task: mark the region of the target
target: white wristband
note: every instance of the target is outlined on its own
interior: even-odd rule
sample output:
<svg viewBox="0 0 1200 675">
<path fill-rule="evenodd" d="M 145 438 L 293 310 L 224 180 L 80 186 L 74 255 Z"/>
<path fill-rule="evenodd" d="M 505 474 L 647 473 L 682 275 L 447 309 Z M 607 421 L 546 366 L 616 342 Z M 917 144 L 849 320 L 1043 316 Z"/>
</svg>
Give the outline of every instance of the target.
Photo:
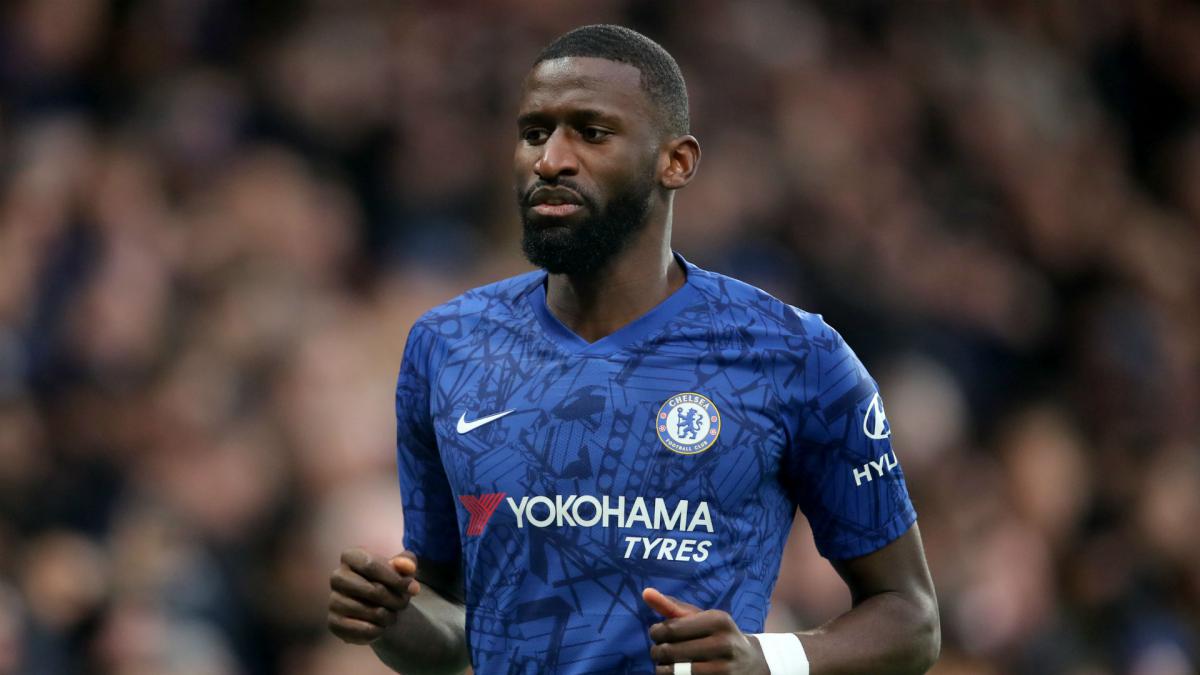
<svg viewBox="0 0 1200 675">
<path fill-rule="evenodd" d="M 809 662 L 802 644 L 798 637 L 793 633 L 762 633 L 753 635 L 758 641 L 771 675 L 809 675 Z"/>
</svg>

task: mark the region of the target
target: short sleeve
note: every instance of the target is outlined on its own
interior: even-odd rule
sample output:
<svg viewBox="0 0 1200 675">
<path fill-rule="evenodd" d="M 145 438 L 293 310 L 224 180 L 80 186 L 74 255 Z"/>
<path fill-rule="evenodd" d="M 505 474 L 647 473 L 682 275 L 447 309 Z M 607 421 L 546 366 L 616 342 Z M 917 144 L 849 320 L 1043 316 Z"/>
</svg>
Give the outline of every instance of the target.
<svg viewBox="0 0 1200 675">
<path fill-rule="evenodd" d="M 404 518 L 404 547 L 419 557 L 444 562 L 457 562 L 461 556 L 456 509 L 446 472 L 438 450 L 430 412 L 432 350 L 434 346 L 432 334 L 418 323 L 411 331 L 406 346 L 396 389 L 397 461 Z"/>
<path fill-rule="evenodd" d="M 810 522 L 819 553 L 830 560 L 842 560 L 873 553 L 906 532 L 917 519 L 890 437 L 891 432 L 877 384 L 839 334 L 817 317 L 809 315 L 815 325 L 809 336 L 802 381 L 789 395 L 792 437 L 781 474 L 789 495 Z"/>
</svg>

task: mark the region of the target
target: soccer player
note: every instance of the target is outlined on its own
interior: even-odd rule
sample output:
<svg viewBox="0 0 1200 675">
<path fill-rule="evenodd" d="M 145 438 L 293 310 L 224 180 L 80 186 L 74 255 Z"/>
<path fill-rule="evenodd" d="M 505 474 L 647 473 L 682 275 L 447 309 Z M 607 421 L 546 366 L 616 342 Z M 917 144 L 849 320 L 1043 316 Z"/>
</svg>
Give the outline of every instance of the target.
<svg viewBox="0 0 1200 675">
<path fill-rule="evenodd" d="M 525 254 L 539 270 L 474 290 L 423 315 L 408 337 L 396 394 L 399 477 L 405 516 L 404 551 L 388 559 L 349 549 L 331 579 L 329 629 L 346 642 L 369 644 L 386 664 L 406 674 L 459 672 L 470 663 L 479 674 L 620 673 L 916 673 L 929 668 L 939 651 L 939 619 L 918 530 L 876 385 L 842 338 L 816 315 L 796 309 L 747 284 L 692 265 L 671 250 L 673 195 L 696 175 L 701 147 L 690 133 L 686 90 L 677 64 L 659 45 L 636 32 L 616 26 L 587 26 L 563 35 L 542 52 L 522 85 L 514 163 Z M 814 631 L 760 634 L 796 508 L 808 516 L 819 552 L 832 561 L 852 592 L 853 609 Z"/>
</svg>

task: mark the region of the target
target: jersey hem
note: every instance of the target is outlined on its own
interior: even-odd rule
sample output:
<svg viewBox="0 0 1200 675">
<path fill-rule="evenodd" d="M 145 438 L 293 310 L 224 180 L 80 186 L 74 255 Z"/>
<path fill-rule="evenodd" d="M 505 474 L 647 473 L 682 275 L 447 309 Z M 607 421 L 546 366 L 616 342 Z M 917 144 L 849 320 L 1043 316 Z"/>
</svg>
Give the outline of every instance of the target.
<svg viewBox="0 0 1200 675">
<path fill-rule="evenodd" d="M 882 549 L 909 531 L 918 519 L 914 508 L 910 505 L 905 510 L 894 514 L 886 526 L 882 541 L 874 541 L 858 544 L 841 551 L 836 555 L 827 554 L 825 550 L 820 551 L 823 557 L 830 561 L 839 562 L 867 555 Z"/>
</svg>

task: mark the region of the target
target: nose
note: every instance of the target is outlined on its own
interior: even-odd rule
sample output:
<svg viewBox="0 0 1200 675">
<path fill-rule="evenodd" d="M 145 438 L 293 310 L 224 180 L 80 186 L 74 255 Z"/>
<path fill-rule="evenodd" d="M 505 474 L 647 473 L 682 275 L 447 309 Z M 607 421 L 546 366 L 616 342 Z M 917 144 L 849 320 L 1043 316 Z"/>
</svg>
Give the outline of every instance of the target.
<svg viewBox="0 0 1200 675">
<path fill-rule="evenodd" d="M 576 175 L 578 171 L 578 159 L 573 150 L 568 134 L 561 127 L 554 130 L 542 146 L 540 155 L 533 167 L 536 174 L 543 180 L 552 181 L 563 175 L 570 176 Z"/>
</svg>

